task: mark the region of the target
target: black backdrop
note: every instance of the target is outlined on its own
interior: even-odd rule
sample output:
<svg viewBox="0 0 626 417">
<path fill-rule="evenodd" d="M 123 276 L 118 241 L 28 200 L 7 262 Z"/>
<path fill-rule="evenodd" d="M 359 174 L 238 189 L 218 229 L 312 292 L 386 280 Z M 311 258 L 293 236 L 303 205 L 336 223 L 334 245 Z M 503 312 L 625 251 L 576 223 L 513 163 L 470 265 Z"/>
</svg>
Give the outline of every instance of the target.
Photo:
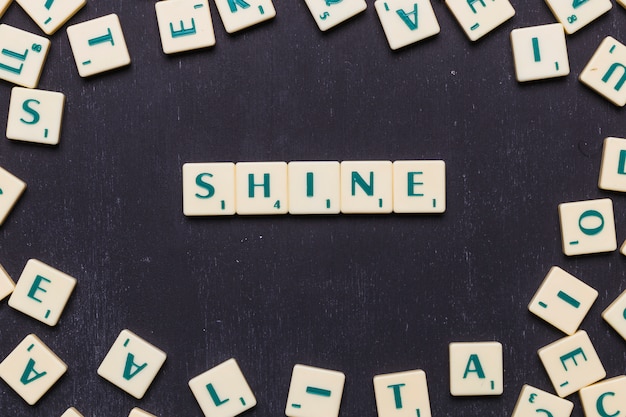
<svg viewBox="0 0 626 417">
<path fill-rule="evenodd" d="M 513 0 L 517 16 L 479 41 L 471 44 L 441 0 L 433 5 L 442 29 L 438 36 L 393 53 L 388 47 L 371 0 L 366 12 L 324 34 L 319 31 L 303 1 L 276 1 L 277 18 L 235 35 L 227 35 L 212 2 L 217 44 L 211 49 L 171 56 L 162 54 L 153 1 L 93 0 L 69 22 L 75 23 L 111 13 L 119 14 L 132 60 L 130 67 L 88 79 L 79 78 L 64 28 L 55 34 L 39 88 L 64 92 L 67 98 L 61 142 L 55 147 L 0 140 L 0 165 L 27 182 L 28 189 L 0 230 L 0 261 L 16 281 L 28 258 L 37 258 L 77 278 L 77 286 L 57 327 L 51 328 L 0 303 L 0 355 L 3 359 L 28 333 L 35 333 L 69 365 L 69 371 L 36 406 L 30 407 L 5 384 L 0 383 L 0 416 L 57 416 L 74 405 L 86 416 L 125 416 L 136 405 L 159 416 L 203 416 L 187 385 L 189 379 L 229 358 L 236 357 L 259 403 L 247 416 L 283 416 L 293 364 L 299 363 L 342 371 L 347 375 L 340 416 L 376 417 L 372 380 L 373 375 L 420 368 L 427 372 L 433 415 L 509 416 L 524 382 L 554 392 L 535 351 L 563 334 L 527 311 L 526 305 L 551 266 L 558 265 L 599 290 L 599 297 L 582 326 L 590 335 L 610 377 L 626 373 L 626 342 L 601 319 L 600 312 L 626 288 L 623 271 L 625 260 L 619 253 L 568 258 L 562 254 L 557 209 L 560 202 L 609 197 L 614 201 L 619 244 L 625 239 L 626 201 L 623 195 L 596 188 L 604 136 L 626 136 L 625 113 L 577 81 L 577 77 L 605 35 L 626 41 L 626 11 L 619 7 L 567 39 L 572 72 L 568 77 L 521 85 L 515 81 L 509 34 L 515 28 L 555 21 L 542 0 Z M 366 215 L 188 218 L 182 215 L 181 165 L 186 162 L 235 161 L 352 160 L 445 159 L 447 166 L 447 212 L 442 215 Z M 143 400 L 138 401 L 97 376 L 95 371 L 121 329 L 130 329 L 168 353 L 168 359 Z M 504 344 L 504 395 L 497 397 L 456 398 L 449 395 L 448 348 L 449 342 L 496 340 Z M 42 34 L 16 3 L 0 21 Z M 8 109 L 11 85 L 0 81 L 0 108 Z M 575 394 L 575 417 L 584 415 Z M 6 117 L 0 117 L 0 131 L 6 128 Z"/>
</svg>

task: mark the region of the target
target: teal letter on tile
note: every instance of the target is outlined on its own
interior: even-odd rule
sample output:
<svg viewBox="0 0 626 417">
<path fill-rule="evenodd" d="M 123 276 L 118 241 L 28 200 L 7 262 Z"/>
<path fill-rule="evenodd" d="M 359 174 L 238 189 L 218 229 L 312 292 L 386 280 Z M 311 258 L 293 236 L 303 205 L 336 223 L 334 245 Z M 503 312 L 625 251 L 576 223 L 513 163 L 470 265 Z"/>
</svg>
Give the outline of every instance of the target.
<svg viewBox="0 0 626 417">
<path fill-rule="evenodd" d="M 612 414 L 610 414 L 605 410 L 604 405 L 604 398 L 607 396 L 611 396 L 611 397 L 615 396 L 615 392 L 606 392 L 599 396 L 596 403 L 596 408 L 598 412 L 598 414 L 602 417 L 616 417 L 620 414 L 619 410 Z"/>
<path fill-rule="evenodd" d="M 216 406 L 220 406 L 224 404 L 229 401 L 229 398 L 222 400 L 217 393 L 212 383 L 210 383 L 206 385 L 207 389 L 211 398 Z"/>
<path fill-rule="evenodd" d="M 196 178 L 196 185 L 206 190 L 207 194 L 203 195 L 197 193 L 194 195 L 198 198 L 203 199 L 207 199 L 213 197 L 215 193 L 215 189 L 212 185 L 207 182 L 206 182 L 202 179 L 206 176 L 211 177 L 213 177 L 213 175 L 209 173 L 200 173 Z"/>
<path fill-rule="evenodd" d="M 478 378 L 483 379 L 485 378 L 485 374 L 477 354 L 471 354 L 467 363 L 463 378 L 467 378 L 468 374 L 471 372 L 475 372 Z M 473 368 L 471 367 L 473 363 Z"/>
<path fill-rule="evenodd" d="M 126 363 L 123 374 L 123 378 L 127 380 L 131 379 L 144 369 L 148 365 L 147 363 L 141 364 L 143 365 L 138 365 L 134 363 L 134 355 L 130 352 L 127 357 Z M 133 366 L 135 368 L 133 371 Z"/>
<path fill-rule="evenodd" d="M 408 26 L 411 31 L 418 29 L 418 6 L 416 2 L 412 11 L 408 13 L 401 9 L 396 10 L 396 12 L 403 22 Z M 409 16 L 412 15 L 412 18 Z"/>
<path fill-rule="evenodd" d="M 624 69 L 624 73 L 622 75 L 622 76 L 615 86 L 614 89 L 618 92 L 622 87 L 626 81 L 626 66 L 620 63 L 614 63 L 605 74 L 602 79 L 603 83 L 604 81 L 606 84 L 613 74 L 614 71 L 618 68 Z"/>
<path fill-rule="evenodd" d="M 37 275 L 27 295 L 30 298 L 36 301 L 41 303 L 42 301 L 35 296 L 37 291 L 46 292 L 48 292 L 47 291 L 39 285 L 44 281 L 51 283 L 51 280 L 48 279 L 39 275 Z"/>
<path fill-rule="evenodd" d="M 94 46 L 103 43 L 110 42 L 113 47 L 115 45 L 114 42 L 112 35 L 111 29 L 107 27 L 107 34 L 93 38 L 88 40 L 88 45 L 90 46 Z"/>
<path fill-rule="evenodd" d="M 265 199 L 270 197 L 270 174 L 268 173 L 263 174 L 263 182 L 259 184 L 254 184 L 254 174 L 250 173 L 252 174 L 248 174 L 248 180 L 249 198 L 255 198 L 255 187 L 263 187 Z"/>
<path fill-rule="evenodd" d="M 44 376 L 47 372 L 46 371 L 40 373 L 34 370 L 35 362 L 33 359 L 29 359 L 26 367 L 20 379 L 20 381 L 24 386 Z M 32 373 L 35 376 L 30 377 Z"/>
<path fill-rule="evenodd" d="M 307 192 L 306 193 L 307 197 L 313 197 L 314 195 L 314 174 L 311 172 L 307 172 L 306 177 L 307 188 Z"/>
<path fill-rule="evenodd" d="M 50 9 L 53 4 L 55 0 L 46 0 L 45 5 L 44 5 L 47 10 L 51 10 Z"/>
<path fill-rule="evenodd" d="M 582 348 L 578 348 L 560 357 L 560 360 L 566 371 L 568 370 L 567 367 L 568 366 L 564 363 L 569 359 L 571 359 L 574 363 L 574 365 L 578 366 L 578 364 L 576 360 L 576 356 L 581 354 L 583 358 L 586 362 L 587 360 L 586 356 Z"/>
<path fill-rule="evenodd" d="M 28 49 L 22 54 L 6 49 L 2 49 L 1 54 L 18 60 L 24 62 L 26 59 L 28 53 Z M 11 67 L 7 65 L 0 63 L 0 68 L 18 75 L 21 74 L 23 67 L 23 63 L 17 68 Z"/>
<path fill-rule="evenodd" d="M 369 196 L 373 196 L 374 192 L 374 172 L 370 170 L 369 177 L 369 184 L 365 182 L 362 176 L 357 172 L 352 171 L 351 179 L 352 177 L 351 186 L 351 195 L 354 196 L 356 195 L 356 185 L 358 184 L 361 189 Z"/>
<path fill-rule="evenodd" d="M 243 0 L 228 0 L 228 4 L 231 12 L 234 13 L 238 11 L 237 6 L 241 7 L 243 9 L 249 8 L 250 6 L 248 3 Z"/>
<path fill-rule="evenodd" d="M 473 13 L 476 14 L 477 12 L 474 6 L 474 3 L 479 2 L 484 7 L 486 7 L 484 0 L 467 0 L 468 4 L 470 7 Z"/>
<path fill-rule="evenodd" d="M 620 150 L 618 168 L 618 174 L 626 174 L 626 150 Z"/>
<path fill-rule="evenodd" d="M 179 37 L 192 35 L 196 34 L 195 22 L 193 18 L 191 20 L 191 28 L 185 28 L 182 20 L 180 20 L 180 30 L 174 30 L 173 24 L 171 21 L 169 24 L 171 34 L 172 38 L 177 38 Z"/>
<path fill-rule="evenodd" d="M 40 119 L 40 115 L 39 114 L 36 110 L 31 107 L 29 107 L 30 103 L 35 103 L 39 105 L 41 103 L 37 100 L 33 99 L 29 99 L 24 101 L 22 107 L 24 111 L 28 113 L 32 116 L 32 120 L 28 121 L 20 117 L 20 121 L 26 124 L 36 124 L 38 123 Z"/>
<path fill-rule="evenodd" d="M 414 178 L 418 175 L 422 175 L 424 173 L 422 172 L 408 172 L 407 175 L 408 190 L 407 193 L 408 196 L 412 196 L 421 197 L 425 195 L 422 193 L 416 193 L 415 190 L 415 186 L 419 186 L 423 185 L 423 182 L 416 182 Z"/>
<path fill-rule="evenodd" d="M 401 409 L 403 408 L 401 395 L 400 390 L 401 386 L 402 387 L 406 385 L 402 383 L 400 384 L 389 385 L 387 388 L 391 388 L 393 389 L 395 405 L 396 409 Z"/>
<path fill-rule="evenodd" d="M 595 210 L 587 210 L 580 215 L 579 222 L 579 227 L 582 232 L 587 235 L 590 236 L 596 235 L 602 231 L 604 227 L 604 219 L 601 213 Z M 594 217 L 598 218 L 600 222 L 599 226 L 591 228 L 587 228 L 582 225 L 583 220 L 589 217 Z"/>
</svg>

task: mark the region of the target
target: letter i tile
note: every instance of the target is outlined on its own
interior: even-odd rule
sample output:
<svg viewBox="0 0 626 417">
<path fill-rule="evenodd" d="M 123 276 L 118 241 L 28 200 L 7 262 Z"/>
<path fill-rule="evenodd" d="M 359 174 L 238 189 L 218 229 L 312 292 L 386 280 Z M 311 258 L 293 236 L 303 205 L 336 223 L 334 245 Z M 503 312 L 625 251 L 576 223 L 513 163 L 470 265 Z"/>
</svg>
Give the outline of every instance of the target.
<svg viewBox="0 0 626 417">
<path fill-rule="evenodd" d="M 608 35 L 601 43 L 579 76 L 579 80 L 584 84 L 603 96 L 617 106 L 623 107 L 626 103 L 626 46 Z"/>
<path fill-rule="evenodd" d="M 563 27 L 560 23 L 514 29 L 510 35 L 515 66 L 516 77 L 519 82 L 523 82 L 565 76 L 569 74 L 570 70 L 565 34 Z"/>
<path fill-rule="evenodd" d="M 0 264 L 0 301 L 5 298 L 13 292 L 15 285 L 13 281 L 10 276 L 4 268 Z"/>
<path fill-rule="evenodd" d="M 626 340 L 626 291 L 625 291 L 603 311 L 602 316 L 605 321 L 612 327 Z"/>
<path fill-rule="evenodd" d="M 76 408 L 72 407 L 68 409 L 60 416 L 63 417 L 84 417 Z"/>
<path fill-rule="evenodd" d="M 338 214 L 340 211 L 340 164 L 336 161 L 293 161 L 288 163 L 288 180 L 289 214 Z"/>
<path fill-rule="evenodd" d="M 225 28 L 228 33 L 233 33 L 271 19 L 275 17 L 276 13 L 274 6 L 271 0 L 214 0 Z"/>
<path fill-rule="evenodd" d="M 338 417 L 345 380 L 345 375 L 341 372 L 318 368 L 298 364 L 294 366 L 288 395 L 285 414 L 289 417 Z"/>
<path fill-rule="evenodd" d="M 65 101 L 65 97 L 63 93 L 17 87 L 13 87 L 11 95 L 6 134 L 8 139 L 54 145 L 58 144 L 60 135 L 63 112 Z"/>
<path fill-rule="evenodd" d="M 66 22 L 73 16 L 86 4 L 86 0 L 40 0 L 36 1 L 30 0 L 15 0 L 39 27 L 48 35 L 52 35 Z"/>
<path fill-rule="evenodd" d="M 382 26 L 391 49 L 395 50 L 435 35 L 441 31 L 433 9 L 430 0 L 376 0 L 375 7 Z"/>
<path fill-rule="evenodd" d="M 581 389 L 580 392 L 581 403 L 586 417 L 614 417 L 621 416 L 626 410 L 626 376 L 622 375 L 592 385 Z"/>
<path fill-rule="evenodd" d="M 4 24 L 0 24 L 0 78 L 18 85 L 29 88 L 33 88 L 37 87 L 50 46 L 50 42 L 47 38 Z"/>
<path fill-rule="evenodd" d="M 306 3 L 316 23 L 321 31 L 325 31 L 340 24 L 367 9 L 367 3 L 363 0 L 350 0 L 346 1 L 340 0 L 305 0 Z"/>
<path fill-rule="evenodd" d="M 430 403 L 425 372 L 421 370 L 408 371 L 374 376 L 373 380 L 378 414 L 379 417 L 431 417 Z"/>
<path fill-rule="evenodd" d="M 546 417 L 570 417 L 574 406 L 572 402 L 531 386 L 529 385 L 524 385 L 521 391 L 517 402 L 511 417 L 543 416 Z"/>
<path fill-rule="evenodd" d="M 449 344 L 450 366 L 450 393 L 454 396 L 469 396 L 500 395 L 503 391 L 503 365 L 502 344 L 495 342 L 454 342 Z"/>
<path fill-rule="evenodd" d="M 558 209 L 561 227 L 562 247 L 564 254 L 569 256 L 614 251 L 617 247 L 616 233 L 612 199 L 604 199 L 590 200 L 558 204 Z"/>
</svg>

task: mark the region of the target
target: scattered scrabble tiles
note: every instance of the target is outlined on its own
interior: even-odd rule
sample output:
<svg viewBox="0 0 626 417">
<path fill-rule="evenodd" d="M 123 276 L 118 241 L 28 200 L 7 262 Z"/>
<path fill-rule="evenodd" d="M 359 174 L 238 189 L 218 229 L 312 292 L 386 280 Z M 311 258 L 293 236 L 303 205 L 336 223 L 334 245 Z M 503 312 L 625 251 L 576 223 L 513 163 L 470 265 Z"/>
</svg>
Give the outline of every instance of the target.
<svg viewBox="0 0 626 417">
<path fill-rule="evenodd" d="M 26 184 L 21 180 L 2 168 L 0 168 L 0 225 L 2 225 L 26 188 Z"/>
<path fill-rule="evenodd" d="M 235 359 L 231 358 L 217 366 L 195 377 L 189 381 L 189 386 L 199 405 L 205 416 L 218 417 L 233 417 L 240 414 L 256 405 L 256 399 L 248 384 Z"/>
<path fill-rule="evenodd" d="M 156 2 L 155 7 L 162 47 L 164 53 L 169 54 L 209 47 L 215 45 L 216 41 L 214 31 L 209 5 L 207 0 L 167 0 Z"/>
<path fill-rule="evenodd" d="M 598 199 L 559 204 L 558 208 L 561 228 L 562 244 L 563 253 L 569 256 L 614 251 L 617 247 L 613 207 L 612 201 L 608 199 Z"/>
<path fill-rule="evenodd" d="M 444 213 L 446 208 L 445 162 L 440 160 L 420 161 L 401 160 L 393 162 L 393 212 L 398 213 Z"/>
<path fill-rule="evenodd" d="M 61 417 L 84 417 L 76 408 L 72 407 L 71 407 L 62 414 Z"/>
<path fill-rule="evenodd" d="M 341 372 L 298 364 L 294 366 L 288 395 L 285 413 L 289 417 L 337 417 L 339 413 L 345 379 L 345 375 Z"/>
<path fill-rule="evenodd" d="M 340 164 L 336 161 L 297 161 L 288 163 L 288 180 L 289 214 L 338 214 L 340 211 L 341 198 L 340 187 Z"/>
<path fill-rule="evenodd" d="M 0 78 L 18 85 L 29 88 L 33 88 L 37 87 L 46 60 L 50 45 L 50 41 L 46 38 L 31 33 L 5 24 L 0 24 Z"/>
<path fill-rule="evenodd" d="M 622 414 L 625 409 L 626 401 L 626 376 L 622 375 L 595 384 L 584 388 L 580 390 L 581 403 L 586 417 L 616 417 Z"/>
<path fill-rule="evenodd" d="M 510 35 L 515 66 L 516 77 L 519 82 L 523 82 L 565 76 L 570 72 L 568 55 L 564 29 L 560 23 L 521 28 L 513 30 Z"/>
<path fill-rule="evenodd" d="M 546 416 L 559 417 L 570 417 L 574 406 L 572 402 L 531 386 L 529 385 L 524 385 L 512 414 L 512 417 L 524 417 L 537 414 Z"/>
<path fill-rule="evenodd" d="M 475 41 L 487 34 L 514 16 L 515 11 L 509 0 L 446 0 L 447 5 L 470 40 Z"/>
<path fill-rule="evenodd" d="M 244 162 L 236 164 L 236 179 L 235 183 L 236 213 L 242 215 L 257 215 L 284 214 L 288 212 L 288 207 L 287 164 L 284 162 Z"/>
<path fill-rule="evenodd" d="M 441 31 L 433 9 L 430 0 L 377 0 L 375 3 L 375 8 L 391 49 L 395 50 L 435 35 Z"/>
<path fill-rule="evenodd" d="M 305 0 L 306 3 L 316 23 L 321 31 L 325 31 L 341 23 L 366 10 L 367 6 L 365 0 L 351 0 L 347 1 L 339 0 Z"/>
<path fill-rule="evenodd" d="M 9 5 L 11 4 L 12 0 L 0 0 L 0 18 L 2 17 L 4 13 L 8 8 Z"/>
<path fill-rule="evenodd" d="M 422 417 L 431 417 L 430 403 L 425 372 L 421 370 L 408 371 L 375 376 L 373 380 L 378 414 L 379 417 L 415 417 L 416 415 Z"/>
<path fill-rule="evenodd" d="M 128 417 L 156 417 L 156 416 L 143 410 L 139 408 L 136 407 L 132 409 Z"/>
<path fill-rule="evenodd" d="M 55 145 L 59 142 L 65 98 L 64 93 L 15 87 L 13 87 L 11 95 L 6 134 L 8 139 Z"/>
<path fill-rule="evenodd" d="M 449 344 L 450 370 L 450 393 L 454 396 L 469 396 L 500 395 L 503 391 L 503 364 L 502 345 L 498 342 L 454 342 Z"/>
<path fill-rule="evenodd" d="M 547 4 L 556 18 L 564 27 L 567 34 L 572 34 L 579 30 L 610 10 L 612 6 L 610 0 L 545 0 Z"/>
<path fill-rule="evenodd" d="M 604 139 L 600 172 L 598 184 L 599 188 L 613 191 L 626 192 L 626 139 L 613 137 L 609 137 Z"/>
<path fill-rule="evenodd" d="M 30 405 L 34 405 L 58 380 L 67 370 L 67 365 L 39 339 L 31 333 L 0 363 L 0 377 Z"/>
<path fill-rule="evenodd" d="M 393 209 L 393 170 L 391 161 L 343 161 L 341 164 L 341 212 L 350 214 L 359 213 L 391 213 Z"/>
<path fill-rule="evenodd" d="M 38 1 L 28 0 L 15 0 L 47 35 L 52 35 L 65 23 L 73 16 L 86 4 L 86 0 L 42 0 Z"/>
<path fill-rule="evenodd" d="M 130 58 L 118 16 L 114 14 L 104 16 L 68 27 L 67 33 L 80 77 L 87 77 L 125 66 L 130 64 Z"/>
<path fill-rule="evenodd" d="M 13 281 L 5 269 L 0 264 L 0 301 L 2 300 L 12 293 L 15 286 Z"/>
<path fill-rule="evenodd" d="M 626 46 L 608 35 L 601 43 L 579 76 L 580 81 L 616 105 L 622 107 L 626 104 L 626 89 L 624 85 L 626 82 Z"/>
<path fill-rule="evenodd" d="M 626 340 L 626 291 L 625 291 L 605 309 L 602 314 L 603 319 L 612 327 Z"/>
<path fill-rule="evenodd" d="M 275 17 L 276 13 L 274 6 L 271 0 L 214 0 L 226 31 L 232 33 L 245 29 L 249 27 L 271 19 Z"/>
</svg>

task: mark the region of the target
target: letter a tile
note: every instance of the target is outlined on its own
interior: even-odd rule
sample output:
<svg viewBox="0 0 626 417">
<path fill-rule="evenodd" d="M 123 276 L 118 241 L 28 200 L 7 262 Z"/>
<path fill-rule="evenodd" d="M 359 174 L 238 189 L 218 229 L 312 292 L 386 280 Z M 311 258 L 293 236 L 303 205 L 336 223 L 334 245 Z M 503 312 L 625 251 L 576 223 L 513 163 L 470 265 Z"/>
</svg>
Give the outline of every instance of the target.
<svg viewBox="0 0 626 417">
<path fill-rule="evenodd" d="M 440 32 L 440 27 L 431 4 L 429 0 L 376 0 L 375 7 L 390 47 L 393 51 L 435 35 Z"/>
<path fill-rule="evenodd" d="M 455 342 L 449 344 L 450 364 L 450 393 L 454 396 L 471 396 L 500 395 L 503 391 L 503 372 L 502 345 L 498 342 Z"/>
<path fill-rule="evenodd" d="M 579 76 L 579 80 L 584 84 L 603 96 L 617 106 L 623 107 L 626 103 L 626 46 L 609 36 L 603 40 L 594 54 Z"/>
</svg>

